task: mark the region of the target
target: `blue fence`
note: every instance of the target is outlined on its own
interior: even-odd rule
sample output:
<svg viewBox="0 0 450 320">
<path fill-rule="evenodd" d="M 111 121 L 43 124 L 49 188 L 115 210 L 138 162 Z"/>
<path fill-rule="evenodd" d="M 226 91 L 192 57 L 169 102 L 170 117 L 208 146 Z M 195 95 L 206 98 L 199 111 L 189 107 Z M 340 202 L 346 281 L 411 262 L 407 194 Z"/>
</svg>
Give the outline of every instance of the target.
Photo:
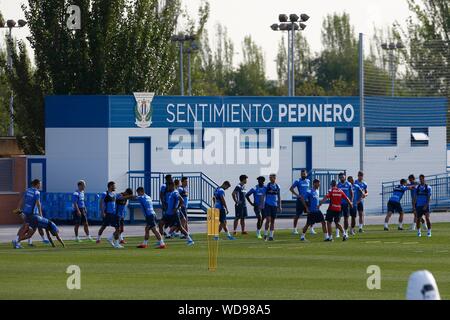
<svg viewBox="0 0 450 320">
<path fill-rule="evenodd" d="M 426 182 L 432 189 L 431 203 L 430 204 L 431 209 L 439 209 L 441 210 L 450 209 L 450 173 L 443 173 L 445 174 L 434 175 L 426 177 Z M 393 192 L 394 187 L 398 185 L 400 180 L 396 181 L 386 182 L 382 183 L 382 203 L 383 213 L 386 213 L 386 207 L 387 203 Z M 406 192 L 401 202 L 403 209 L 407 212 L 412 212 L 412 205 L 411 192 Z"/>
<path fill-rule="evenodd" d="M 41 200 L 43 215 L 51 220 L 68 221 L 72 220 L 73 207 L 72 204 L 72 193 L 41 193 Z M 88 214 L 88 219 L 91 221 L 101 221 L 102 219 L 100 211 L 100 204 L 99 200 L 100 198 L 99 194 L 85 194 L 85 199 L 86 207 Z"/>
</svg>

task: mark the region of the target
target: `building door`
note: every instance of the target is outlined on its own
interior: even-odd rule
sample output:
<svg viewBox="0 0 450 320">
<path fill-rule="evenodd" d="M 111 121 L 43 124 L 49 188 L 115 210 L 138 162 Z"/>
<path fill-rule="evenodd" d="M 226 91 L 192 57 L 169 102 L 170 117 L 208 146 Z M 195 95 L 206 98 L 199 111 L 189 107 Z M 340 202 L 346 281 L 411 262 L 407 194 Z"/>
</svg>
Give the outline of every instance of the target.
<svg viewBox="0 0 450 320">
<path fill-rule="evenodd" d="M 292 181 L 300 177 L 301 170 L 307 170 L 309 174 L 312 169 L 312 137 L 293 137 L 292 144 Z"/>
<path fill-rule="evenodd" d="M 144 138 L 141 137 L 137 138 L 129 138 L 129 187 L 134 191 L 139 187 L 144 187 L 147 193 L 150 194 L 151 187 L 150 183 L 151 179 L 151 140 L 148 136 Z"/>
<path fill-rule="evenodd" d="M 36 179 L 39 179 L 41 182 L 41 190 L 39 191 L 46 192 L 46 159 L 29 158 L 27 162 L 27 182 L 28 187 L 31 187 L 31 182 Z"/>
</svg>

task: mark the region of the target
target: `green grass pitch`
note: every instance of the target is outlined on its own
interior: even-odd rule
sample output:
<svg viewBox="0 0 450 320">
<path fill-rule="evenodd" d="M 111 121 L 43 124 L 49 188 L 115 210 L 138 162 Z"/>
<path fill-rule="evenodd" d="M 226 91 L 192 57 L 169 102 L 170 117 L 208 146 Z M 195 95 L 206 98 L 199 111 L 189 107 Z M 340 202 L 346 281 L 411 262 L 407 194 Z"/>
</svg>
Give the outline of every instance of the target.
<svg viewBox="0 0 450 320">
<path fill-rule="evenodd" d="M 299 238 L 286 231 L 275 232 L 276 242 L 257 240 L 253 233 L 234 241 L 220 240 L 218 271 L 213 273 L 207 271 L 208 256 L 206 235 L 195 235 L 196 245 L 188 248 L 182 240 L 167 240 L 167 250 L 141 249 L 135 247 L 143 238 L 128 239 L 129 244 L 122 250 L 113 249 L 105 241 L 100 245 L 85 242 L 80 244 L 68 242 L 66 250 L 60 247 L 53 249 L 36 242 L 38 247 L 13 250 L 10 244 L 0 244 L 0 299 L 233 299 L 400 299 L 404 299 L 409 275 L 414 271 L 426 269 L 432 272 L 436 278 L 442 299 L 450 299 L 450 224 L 435 224 L 432 238 L 417 238 L 415 232 L 381 231 L 379 226 L 368 227 L 365 234 L 355 236 L 345 243 L 339 239 L 332 243 L 324 243 L 321 232 L 315 236 L 307 235 L 309 242 L 300 244 Z M 68 276 L 65 269 L 70 265 L 78 265 L 81 269 L 81 290 L 67 290 L 66 283 Z M 367 267 L 371 265 L 378 265 L 381 269 L 381 290 L 368 290 L 366 285 L 368 276 Z"/>
</svg>

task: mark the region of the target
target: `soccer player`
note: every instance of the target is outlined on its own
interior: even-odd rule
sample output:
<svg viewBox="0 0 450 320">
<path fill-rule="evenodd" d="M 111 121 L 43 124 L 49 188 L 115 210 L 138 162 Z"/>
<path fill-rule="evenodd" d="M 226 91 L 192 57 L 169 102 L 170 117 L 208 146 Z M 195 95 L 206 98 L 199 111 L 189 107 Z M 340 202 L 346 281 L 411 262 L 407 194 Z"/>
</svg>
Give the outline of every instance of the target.
<svg viewBox="0 0 450 320">
<path fill-rule="evenodd" d="M 248 215 L 245 197 L 246 192 L 245 187 L 248 180 L 248 176 L 242 174 L 239 178 L 239 184 L 235 188 L 232 194 L 232 197 L 235 203 L 235 210 L 234 229 L 233 235 L 237 234 L 236 230 L 239 222 L 239 219 L 241 223 L 241 227 L 242 235 L 245 235 L 249 234 L 245 230 L 245 220 Z"/>
<path fill-rule="evenodd" d="M 120 198 L 116 200 L 116 208 L 119 221 L 119 238 L 120 244 L 126 244 L 126 242 L 123 236 L 124 230 L 125 221 L 126 213 L 127 209 L 128 199 L 133 196 L 133 191 L 129 188 L 128 188 L 122 193 Z"/>
<path fill-rule="evenodd" d="M 172 226 L 179 227 L 182 234 L 186 237 L 188 246 L 194 245 L 194 242 L 187 231 L 183 227 L 180 222 L 180 214 L 179 210 L 183 203 L 183 200 L 177 190 L 175 190 L 175 186 L 173 181 L 169 181 L 167 185 L 167 191 L 169 195 L 167 199 L 167 209 L 160 222 L 159 223 L 159 230 L 160 234 L 163 234 L 163 226 L 166 225 Z"/>
<path fill-rule="evenodd" d="M 163 217 L 167 209 L 167 204 L 169 193 L 167 190 L 167 186 L 169 182 L 173 181 L 172 175 L 166 175 L 165 178 L 165 183 L 161 185 L 160 190 L 159 200 L 161 204 L 162 210 Z M 165 237 L 168 236 L 163 230 L 163 233 Z"/>
<path fill-rule="evenodd" d="M 162 237 L 156 226 L 156 214 L 153 208 L 152 198 L 146 194 L 143 187 L 139 187 L 137 190 L 137 199 L 140 204 L 144 214 L 146 221 L 144 241 L 138 248 L 148 248 L 149 232 L 151 230 L 157 239 L 158 241 L 156 248 L 162 249 L 167 248 Z"/>
<path fill-rule="evenodd" d="M 86 207 L 85 202 L 85 194 L 86 184 L 84 180 L 80 180 L 77 184 L 78 189 L 72 194 L 72 201 L 74 210 L 72 214 L 74 223 L 75 242 L 81 242 L 81 240 L 78 233 L 80 225 L 84 225 L 84 231 L 89 241 L 95 241 L 91 236 L 89 230 Z"/>
<path fill-rule="evenodd" d="M 29 226 L 26 233 L 22 235 L 18 240 L 13 240 L 13 247 L 18 249 L 18 243 L 23 240 L 31 238 L 37 229 L 43 229 L 47 232 L 47 237 L 52 247 L 56 247 L 52 239 L 50 234 L 56 237 L 59 242 L 65 247 L 63 240 L 59 237 L 59 230 L 55 224 L 51 221 L 39 215 L 33 215 L 29 223 Z"/>
<path fill-rule="evenodd" d="M 384 228 L 385 231 L 389 231 L 389 221 L 392 216 L 395 212 L 399 212 L 399 221 L 398 230 L 403 230 L 403 226 L 404 214 L 403 209 L 401 205 L 401 200 L 405 192 L 410 189 L 415 188 L 412 186 L 408 187 L 406 179 L 401 179 L 400 184 L 394 187 L 393 193 L 389 200 L 387 205 L 388 211 L 385 219 Z"/>
<path fill-rule="evenodd" d="M 264 184 L 266 178 L 261 176 L 257 178 L 258 184 L 254 187 L 246 194 L 246 198 L 249 203 L 253 206 L 256 218 L 257 218 L 257 230 L 256 235 L 258 239 L 262 239 L 261 231 L 263 220 L 262 214 L 263 214 L 265 202 L 266 193 L 267 189 Z M 252 194 L 254 201 L 252 202 L 250 198 Z"/>
<path fill-rule="evenodd" d="M 188 187 L 188 178 L 186 177 L 182 177 L 181 180 L 181 186 L 178 187 L 178 191 L 183 200 L 182 207 L 181 205 L 180 212 L 181 213 L 180 218 L 181 224 L 186 231 L 189 232 L 188 219 L 188 213 L 189 195 L 187 187 Z"/>
<path fill-rule="evenodd" d="M 290 192 L 296 197 L 296 214 L 294 218 L 293 225 L 293 234 L 298 235 L 299 233 L 297 227 L 300 216 L 307 211 L 307 206 L 305 206 L 306 201 L 305 200 L 306 193 L 311 189 L 310 180 L 306 178 L 308 174 L 306 170 L 301 170 L 301 175 L 300 179 L 296 180 L 290 188 Z M 315 234 L 313 226 L 311 226 L 311 234 Z M 297 188 L 298 194 L 294 189 Z"/>
<path fill-rule="evenodd" d="M 124 197 L 120 194 L 115 194 L 116 188 L 115 182 L 110 181 L 107 186 L 108 190 L 101 194 L 101 200 L 100 205 L 103 218 L 102 225 L 98 232 L 97 243 L 101 243 L 101 236 L 104 230 L 109 226 L 116 228 L 112 237 L 108 238 L 108 242 L 116 249 L 122 249 L 123 247 L 119 242 L 119 233 L 120 235 L 119 226 L 119 217 L 117 213 L 116 202 L 118 199 L 122 199 Z"/>
<path fill-rule="evenodd" d="M 36 179 L 31 182 L 31 188 L 26 189 L 25 193 L 20 199 L 17 208 L 14 212 L 20 213 L 23 219 L 23 224 L 18 231 L 15 241 L 16 241 L 18 249 L 22 248 L 19 238 L 23 238 L 23 236 L 28 230 L 32 218 L 35 214 L 42 216 L 42 209 L 40 199 L 40 194 L 39 190 L 41 187 L 41 180 Z M 39 232 L 42 239 L 43 243 L 47 244 L 51 242 L 45 238 L 43 230 L 39 228 Z M 28 240 L 28 244 L 33 247 L 31 236 Z"/>
<path fill-rule="evenodd" d="M 300 240 L 305 241 L 306 233 L 309 227 L 312 227 L 316 223 L 322 223 L 322 228 L 324 235 L 326 241 L 329 237 L 323 213 L 320 210 L 320 203 L 319 192 L 320 182 L 317 178 L 313 182 L 313 186 L 311 190 L 307 191 L 307 193 L 301 199 L 308 215 L 306 225 L 304 226 Z M 306 205 L 309 204 L 309 206 Z"/>
<path fill-rule="evenodd" d="M 413 222 L 411 225 L 410 229 L 411 231 L 415 231 L 416 230 L 417 218 L 417 214 L 416 209 L 414 205 L 414 201 L 416 189 L 416 187 L 418 184 L 414 175 L 412 173 L 408 178 L 408 182 L 409 182 L 408 186 L 411 187 L 412 187 L 410 193 L 411 191 L 411 202 L 413 210 L 414 218 Z M 422 217 L 421 221 L 424 228 L 425 230 L 427 227 L 424 219 Z"/>
<path fill-rule="evenodd" d="M 334 179 L 331 183 L 331 189 L 328 193 L 320 203 L 321 206 L 324 203 L 329 199 L 330 201 L 329 207 L 326 214 L 327 228 L 329 238 L 324 241 L 333 241 L 332 234 L 332 222 L 335 222 L 336 228 L 340 230 L 343 234 L 343 241 L 347 241 L 348 237 L 347 233 L 344 230 L 340 224 L 340 217 L 342 210 L 342 198 L 346 201 L 351 208 L 353 205 L 351 201 L 347 196 L 341 189 L 337 188 L 337 184 Z"/>
<path fill-rule="evenodd" d="M 352 185 L 353 199 L 353 205 L 350 209 L 351 222 L 350 229 L 350 235 L 354 236 L 355 235 L 355 231 L 357 212 L 357 208 L 362 200 L 365 196 L 360 186 L 354 183 L 354 180 L 352 176 L 348 176 L 348 182 Z"/>
<path fill-rule="evenodd" d="M 414 202 L 414 206 L 416 210 L 417 214 L 417 219 L 416 226 L 418 233 L 418 237 L 421 237 L 421 222 L 423 215 L 425 218 L 428 230 L 427 235 L 429 237 L 431 237 L 431 229 L 432 227 L 430 219 L 430 207 L 431 191 L 431 187 L 426 184 L 424 175 L 420 175 L 419 179 L 420 181 L 419 185 L 416 188 Z"/>
<path fill-rule="evenodd" d="M 225 199 L 225 191 L 231 187 L 231 185 L 229 181 L 225 181 L 223 184 L 214 191 L 214 208 L 219 209 L 220 213 L 219 218 L 220 225 L 219 226 L 219 234 L 223 229 L 227 234 L 227 238 L 230 240 L 235 240 L 235 239 L 230 233 L 227 227 L 227 221 L 226 217 L 229 212 L 228 209 Z"/>
<path fill-rule="evenodd" d="M 339 176 L 339 183 L 337 184 L 337 188 L 341 189 L 351 201 L 353 204 L 353 199 L 354 197 L 351 183 L 346 180 L 346 176 L 344 173 L 340 173 Z M 344 220 L 344 231 L 347 235 L 348 237 L 349 220 L 350 214 L 350 207 L 344 198 L 343 200 L 342 198 L 341 209 L 342 207 L 341 215 L 343 216 Z M 336 229 L 336 238 L 339 238 L 339 229 Z"/>
<path fill-rule="evenodd" d="M 361 170 L 358 173 L 358 178 L 355 184 L 359 186 L 361 189 L 364 195 L 358 205 L 357 208 L 358 213 L 359 217 L 359 233 L 363 233 L 364 221 L 364 199 L 367 198 L 368 194 L 368 188 L 367 184 L 364 180 L 364 174 Z"/>
<path fill-rule="evenodd" d="M 267 191 L 266 192 L 265 206 L 264 213 L 264 217 L 266 220 L 264 238 L 264 240 L 274 241 L 274 236 L 275 222 L 278 213 L 281 213 L 282 209 L 281 204 L 280 187 L 276 182 L 276 178 L 277 178 L 276 174 L 271 174 L 269 177 L 269 182 L 266 187 Z M 270 234 L 268 237 L 269 226 L 270 228 Z"/>
</svg>

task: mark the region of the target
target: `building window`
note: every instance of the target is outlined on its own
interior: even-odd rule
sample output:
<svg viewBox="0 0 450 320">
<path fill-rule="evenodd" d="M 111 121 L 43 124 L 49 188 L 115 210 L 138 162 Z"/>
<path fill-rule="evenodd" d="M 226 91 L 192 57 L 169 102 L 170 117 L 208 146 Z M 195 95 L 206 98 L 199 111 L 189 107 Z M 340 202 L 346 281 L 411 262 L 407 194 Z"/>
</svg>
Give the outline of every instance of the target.
<svg viewBox="0 0 450 320">
<path fill-rule="evenodd" d="M 335 128 L 335 146 L 338 147 L 353 147 L 353 128 Z"/>
<path fill-rule="evenodd" d="M 13 160 L 11 159 L 0 159 L 0 192 L 12 192 L 13 190 Z"/>
<path fill-rule="evenodd" d="M 177 149 L 204 149 L 204 130 L 184 129 L 169 129 L 168 146 L 168 150 Z"/>
<path fill-rule="evenodd" d="M 272 138 L 273 134 L 272 129 L 241 129 L 240 140 L 240 149 L 272 149 Z"/>
<path fill-rule="evenodd" d="M 397 146 L 397 128 L 366 128 L 366 146 Z"/>
<path fill-rule="evenodd" d="M 411 128 L 411 146 L 413 147 L 428 146 L 430 138 L 429 137 L 429 129 L 427 128 Z"/>
</svg>

